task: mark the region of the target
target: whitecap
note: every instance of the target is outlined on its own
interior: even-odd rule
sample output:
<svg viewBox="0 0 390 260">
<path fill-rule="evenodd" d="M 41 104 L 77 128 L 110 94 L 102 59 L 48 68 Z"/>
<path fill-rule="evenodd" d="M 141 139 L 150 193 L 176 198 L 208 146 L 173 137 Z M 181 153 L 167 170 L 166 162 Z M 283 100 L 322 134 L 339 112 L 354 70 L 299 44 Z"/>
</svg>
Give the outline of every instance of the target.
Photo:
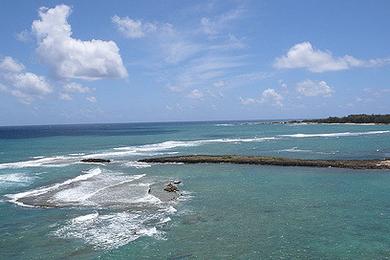
<svg viewBox="0 0 390 260">
<path fill-rule="evenodd" d="M 181 141 L 166 141 L 158 143 L 141 145 L 137 146 L 118 147 L 111 150 L 83 155 L 70 154 L 73 156 L 60 156 L 46 157 L 38 159 L 16 162 L 0 163 L 0 169 L 4 169 L 8 168 L 12 169 L 32 167 L 64 167 L 75 164 L 79 164 L 81 159 L 100 158 L 112 158 L 134 156 L 155 156 L 171 154 L 177 154 L 177 151 L 169 151 L 176 148 L 181 148 L 194 147 L 208 144 L 221 143 L 234 143 L 232 144 L 255 142 L 261 142 L 279 139 L 279 137 L 254 137 L 252 138 L 230 138 L 208 139 Z"/>
<path fill-rule="evenodd" d="M 79 161 L 77 157 L 57 156 L 53 156 L 55 157 L 45 157 L 38 159 L 23 161 L 18 162 L 2 163 L 0 165 L 0 169 L 14 169 L 32 167 L 64 167 L 69 165 L 73 163 L 79 163 Z"/>
<path fill-rule="evenodd" d="M 215 126 L 220 126 L 224 127 L 229 126 L 235 126 L 235 124 L 229 123 L 221 123 L 219 124 L 215 124 Z"/>
<path fill-rule="evenodd" d="M 313 152 L 312 150 L 298 149 L 298 147 L 293 147 L 291 148 L 290 148 L 278 150 L 280 152 L 301 152 L 305 153 L 309 152 Z"/>
<path fill-rule="evenodd" d="M 335 137 L 352 136 L 371 135 L 383 134 L 390 133 L 390 131 L 386 130 L 382 131 L 377 131 L 357 132 L 347 132 L 331 133 L 327 133 L 309 134 L 299 133 L 295 134 L 285 135 L 279 135 L 282 137 L 303 138 L 314 137 Z"/>
<path fill-rule="evenodd" d="M 93 213 L 76 217 L 66 222 L 64 226 L 55 231 L 54 234 L 59 237 L 69 239 L 80 239 L 97 249 L 108 250 L 118 248 L 131 242 L 141 237 L 146 236 L 153 237 L 157 239 L 162 239 L 164 232 L 159 230 L 160 225 L 164 224 L 171 220 L 166 213 L 135 212 L 129 212 L 126 211 L 106 214 Z"/>
<path fill-rule="evenodd" d="M 26 197 L 36 196 L 44 194 L 48 192 L 59 188 L 63 186 L 71 184 L 75 182 L 84 181 L 88 179 L 98 175 L 102 172 L 100 168 L 95 168 L 88 171 L 84 172 L 85 174 L 80 175 L 76 177 L 65 181 L 61 183 L 57 183 L 50 186 L 45 187 L 32 190 L 15 194 L 10 194 L 4 195 L 10 199 L 9 201 L 19 205 L 24 206 L 31 207 L 31 205 L 28 205 L 21 202 L 19 200 Z"/>
<path fill-rule="evenodd" d="M 148 168 L 152 166 L 151 164 L 143 162 L 133 161 L 129 161 L 131 162 L 124 163 L 123 166 L 127 167 L 131 167 L 139 169 L 146 168 Z"/>
<path fill-rule="evenodd" d="M 2 187 L 6 186 L 5 187 L 17 185 L 18 186 L 25 186 L 31 183 L 35 177 L 24 173 L 11 173 L 9 174 L 1 174 L 0 177 L 0 186 Z"/>
</svg>

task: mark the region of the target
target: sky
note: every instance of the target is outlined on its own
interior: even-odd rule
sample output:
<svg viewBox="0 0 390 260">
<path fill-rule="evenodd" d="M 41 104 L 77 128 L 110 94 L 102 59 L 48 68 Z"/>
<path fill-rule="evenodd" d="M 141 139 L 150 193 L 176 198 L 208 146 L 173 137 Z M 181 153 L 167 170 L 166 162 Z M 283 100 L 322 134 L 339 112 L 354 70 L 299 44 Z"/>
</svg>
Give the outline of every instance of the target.
<svg viewBox="0 0 390 260">
<path fill-rule="evenodd" d="M 0 125 L 182 121 L 284 119 L 317 118 L 358 113 L 390 113 L 390 2 L 385 0 L 361 1 L 317 1 L 313 0 L 287 1 L 272 0 L 180 1 L 38 1 L 2 0 L 0 8 Z"/>
</svg>

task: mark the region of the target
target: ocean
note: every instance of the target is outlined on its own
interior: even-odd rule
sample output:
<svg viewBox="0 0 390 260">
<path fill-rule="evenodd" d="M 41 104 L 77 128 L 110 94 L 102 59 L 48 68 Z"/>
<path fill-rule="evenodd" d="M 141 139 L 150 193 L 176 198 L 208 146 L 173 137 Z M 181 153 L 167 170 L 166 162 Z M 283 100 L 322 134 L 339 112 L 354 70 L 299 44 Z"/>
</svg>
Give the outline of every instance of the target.
<svg viewBox="0 0 390 260">
<path fill-rule="evenodd" d="M 216 154 L 259 155 L 311 159 L 381 159 L 390 157 L 390 125 L 319 124 L 277 124 L 266 121 L 231 121 L 225 122 L 150 123 L 69 125 L 0 127 L 0 259 L 256 259 L 390 259 L 390 170 L 352 170 L 348 169 L 219 164 L 152 164 L 136 162 L 142 158 L 186 154 Z M 172 198 L 161 189 L 172 180 L 179 180 L 180 197 Z M 107 164 L 80 163 L 81 159 L 100 158 L 113 160 Z"/>
</svg>

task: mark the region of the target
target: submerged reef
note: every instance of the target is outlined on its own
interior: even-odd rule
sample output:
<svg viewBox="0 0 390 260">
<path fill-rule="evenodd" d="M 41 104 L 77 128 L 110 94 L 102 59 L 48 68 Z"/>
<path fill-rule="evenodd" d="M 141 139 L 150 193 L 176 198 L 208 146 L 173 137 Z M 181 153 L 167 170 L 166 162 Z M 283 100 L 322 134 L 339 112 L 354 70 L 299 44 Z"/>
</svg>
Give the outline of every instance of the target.
<svg viewBox="0 0 390 260">
<path fill-rule="evenodd" d="M 155 163 L 184 163 L 188 164 L 205 163 L 222 163 L 243 164 L 264 165 L 287 166 L 316 167 L 324 167 L 322 168 L 331 167 L 338 168 L 361 169 L 390 169 L 390 159 L 380 160 L 318 160 L 296 159 L 277 157 L 255 156 L 227 155 L 187 155 L 183 156 L 178 156 L 160 157 L 148 158 L 139 160 L 140 162 Z"/>
</svg>

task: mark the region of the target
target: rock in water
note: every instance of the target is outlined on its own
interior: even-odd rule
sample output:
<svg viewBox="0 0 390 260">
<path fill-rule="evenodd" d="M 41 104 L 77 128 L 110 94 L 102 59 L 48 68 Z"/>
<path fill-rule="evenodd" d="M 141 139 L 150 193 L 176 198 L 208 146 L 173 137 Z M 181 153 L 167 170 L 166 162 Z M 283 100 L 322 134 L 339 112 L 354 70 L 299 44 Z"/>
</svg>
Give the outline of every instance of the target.
<svg viewBox="0 0 390 260">
<path fill-rule="evenodd" d="M 179 189 L 174 184 L 170 183 L 168 184 L 164 187 L 164 189 L 165 191 L 170 192 L 177 192 Z"/>
<path fill-rule="evenodd" d="M 176 185 L 181 184 L 181 181 L 179 180 L 174 180 L 172 183 Z"/>
<path fill-rule="evenodd" d="M 92 163 L 108 163 L 112 161 L 108 159 L 90 158 L 87 158 L 89 159 L 82 159 L 81 162 Z"/>
</svg>

